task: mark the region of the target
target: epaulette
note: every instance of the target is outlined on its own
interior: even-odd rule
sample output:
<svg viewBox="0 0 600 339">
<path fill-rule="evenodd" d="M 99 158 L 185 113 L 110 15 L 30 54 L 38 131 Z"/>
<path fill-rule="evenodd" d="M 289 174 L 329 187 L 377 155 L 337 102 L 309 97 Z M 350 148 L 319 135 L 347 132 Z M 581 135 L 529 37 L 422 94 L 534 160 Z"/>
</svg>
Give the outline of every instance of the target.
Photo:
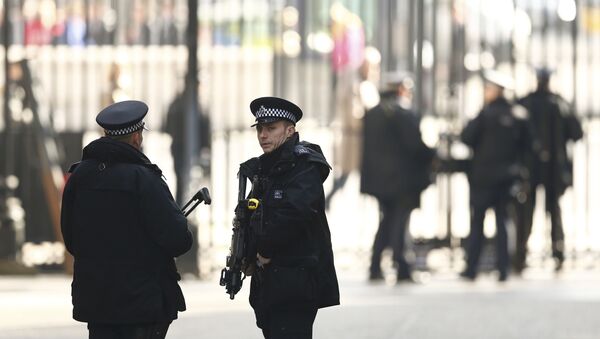
<svg viewBox="0 0 600 339">
<path fill-rule="evenodd" d="M 164 177 L 162 171 L 158 165 L 150 163 L 146 164 L 143 165 L 147 168 L 148 168 L 157 174 L 161 177 Z"/>
<path fill-rule="evenodd" d="M 73 173 L 78 166 L 79 166 L 81 162 L 77 162 L 75 163 L 74 163 L 69 167 L 68 172 L 69 173 Z"/>
<path fill-rule="evenodd" d="M 306 142 L 301 142 L 295 146 L 294 151 L 294 155 L 298 157 L 305 158 L 309 161 L 319 163 L 326 166 L 327 168 L 331 169 L 331 167 L 328 163 L 323 155 L 321 150 L 319 146 L 315 144 L 311 144 Z"/>
</svg>

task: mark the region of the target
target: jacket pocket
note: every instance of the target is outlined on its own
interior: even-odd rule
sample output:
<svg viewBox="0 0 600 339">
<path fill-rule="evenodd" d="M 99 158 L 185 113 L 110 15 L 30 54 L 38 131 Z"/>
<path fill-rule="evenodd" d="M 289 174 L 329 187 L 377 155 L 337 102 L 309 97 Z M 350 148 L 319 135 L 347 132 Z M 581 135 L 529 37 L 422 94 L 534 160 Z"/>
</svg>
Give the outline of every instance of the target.
<svg viewBox="0 0 600 339">
<path fill-rule="evenodd" d="M 306 266 L 284 266 L 271 264 L 269 268 L 269 301 L 272 306 L 283 306 L 291 304 L 311 304 L 316 302 L 316 277 L 314 268 Z"/>
</svg>

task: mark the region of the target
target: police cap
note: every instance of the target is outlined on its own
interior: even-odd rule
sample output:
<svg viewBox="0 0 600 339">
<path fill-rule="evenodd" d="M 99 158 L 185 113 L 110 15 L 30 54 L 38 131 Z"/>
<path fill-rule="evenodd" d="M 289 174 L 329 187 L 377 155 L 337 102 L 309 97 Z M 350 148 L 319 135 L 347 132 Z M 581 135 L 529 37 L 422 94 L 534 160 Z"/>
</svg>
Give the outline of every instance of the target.
<svg viewBox="0 0 600 339">
<path fill-rule="evenodd" d="M 251 126 L 253 127 L 259 124 L 269 123 L 280 120 L 287 120 L 291 122 L 295 125 L 303 116 L 302 110 L 295 104 L 287 100 L 277 97 L 261 97 L 254 100 L 250 103 L 250 107 L 251 113 L 256 117 L 255 124 Z"/>
<path fill-rule="evenodd" d="M 511 90 L 514 88 L 514 83 L 512 77 L 500 71 L 494 70 L 485 70 L 483 73 L 483 77 L 486 82 L 493 84 L 501 88 Z"/>
<path fill-rule="evenodd" d="M 144 124 L 143 119 L 148 111 L 148 106 L 141 101 L 129 100 L 112 104 L 103 109 L 96 117 L 96 121 L 105 131 L 106 135 L 111 136 L 118 136 L 130 134 L 144 128 Z"/>
<path fill-rule="evenodd" d="M 382 78 L 383 90 L 395 90 L 401 86 L 407 89 L 411 89 L 414 87 L 413 74 L 407 71 L 393 71 L 382 74 Z"/>
</svg>

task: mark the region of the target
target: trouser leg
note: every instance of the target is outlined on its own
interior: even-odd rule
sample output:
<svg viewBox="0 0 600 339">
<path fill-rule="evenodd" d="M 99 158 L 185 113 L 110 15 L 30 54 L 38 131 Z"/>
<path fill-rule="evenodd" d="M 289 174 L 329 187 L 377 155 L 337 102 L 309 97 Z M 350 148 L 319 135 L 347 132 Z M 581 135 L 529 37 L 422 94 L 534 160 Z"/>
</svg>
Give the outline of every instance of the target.
<svg viewBox="0 0 600 339">
<path fill-rule="evenodd" d="M 397 266 L 398 279 L 406 279 L 410 278 L 411 268 L 405 257 L 405 245 L 407 228 L 408 226 L 412 209 L 399 202 L 394 207 L 392 214 L 391 225 L 392 223 L 392 237 L 393 259 Z"/>
<path fill-rule="evenodd" d="M 89 339 L 164 339 L 170 325 L 170 322 L 164 322 L 160 323 L 130 324 L 88 324 L 89 334 Z"/>
<path fill-rule="evenodd" d="M 379 205 L 381 218 L 378 229 L 375 236 L 372 251 L 370 271 L 373 276 L 381 273 L 381 258 L 383 250 L 389 245 L 391 234 L 391 215 L 392 209 L 389 202 L 383 200 L 379 200 Z"/>
<path fill-rule="evenodd" d="M 482 243 L 484 239 L 483 226 L 486 208 L 485 206 L 473 206 L 472 208 L 471 227 L 467 242 L 467 268 L 464 275 L 474 278 L 477 274 L 478 265 L 482 247 Z"/>
<path fill-rule="evenodd" d="M 550 210 L 551 224 L 551 232 L 552 250 L 553 256 L 559 260 L 564 260 L 564 233 L 561 214 L 561 210 L 559 204 L 558 199 L 554 199 L 556 200 L 551 201 Z"/>
<path fill-rule="evenodd" d="M 340 176 L 340 177 L 335 179 L 331 191 L 326 195 L 325 199 L 326 207 L 328 208 L 330 204 L 330 202 L 335 193 L 344 186 L 349 176 L 349 174 L 345 173 Z"/>
<path fill-rule="evenodd" d="M 265 317 L 266 321 L 262 329 L 263 335 L 266 339 L 312 339 L 312 331 L 313 325 L 317 312 L 317 308 L 301 308 L 303 309 L 281 310 L 270 310 L 267 317 Z"/>
<path fill-rule="evenodd" d="M 515 202 L 516 216 L 515 224 L 516 226 L 516 250 L 514 263 L 514 267 L 517 272 L 520 272 L 525 266 L 527 254 L 527 248 L 528 240 L 531 234 L 533 218 L 533 214 L 535 203 L 535 189 L 532 189 L 527 198 L 523 203 Z"/>
<path fill-rule="evenodd" d="M 92 323 L 88 323 L 89 339 L 120 339 L 120 334 L 119 327 L 114 325 L 102 324 Z"/>
<path fill-rule="evenodd" d="M 508 273 L 509 258 L 508 249 L 508 239 L 506 222 L 507 220 L 507 205 L 503 202 L 499 202 L 494 209 L 496 220 L 496 260 L 497 268 L 500 274 L 500 278 L 503 280 L 505 279 Z"/>
<path fill-rule="evenodd" d="M 152 324 L 136 326 L 132 326 L 131 330 L 131 334 L 127 336 L 127 338 L 136 339 L 164 339 L 168 330 L 170 323 L 156 323 Z"/>
</svg>

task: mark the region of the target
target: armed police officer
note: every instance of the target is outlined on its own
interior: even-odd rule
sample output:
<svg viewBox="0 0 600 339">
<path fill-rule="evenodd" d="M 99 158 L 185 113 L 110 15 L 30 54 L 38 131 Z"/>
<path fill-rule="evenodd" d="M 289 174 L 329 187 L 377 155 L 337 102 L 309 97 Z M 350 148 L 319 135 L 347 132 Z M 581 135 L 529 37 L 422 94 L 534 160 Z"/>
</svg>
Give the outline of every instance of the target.
<svg viewBox="0 0 600 339">
<path fill-rule="evenodd" d="M 540 186 L 544 186 L 545 202 L 545 210 L 550 215 L 551 229 L 552 255 L 556 263 L 555 270 L 561 270 L 564 259 L 564 236 L 559 199 L 565 191 L 573 182 L 573 175 L 572 162 L 567 151 L 566 145 L 570 141 L 578 141 L 583 135 L 581 124 L 564 99 L 550 90 L 550 83 L 551 71 L 546 68 L 539 68 L 537 72 L 537 89 L 518 101 L 529 111 L 536 148 L 529 164 L 531 175 L 531 193 L 524 202 L 517 235 L 517 252 L 515 268 L 518 272 L 525 267 L 527 248 L 527 243 L 531 230 L 536 188 Z"/>
<path fill-rule="evenodd" d="M 170 324 L 185 307 L 184 297 L 177 282 L 180 278 L 176 268 L 174 258 L 188 251 L 192 244 L 192 237 L 185 217 L 174 201 L 158 166 L 152 163 L 141 151 L 144 127 L 143 119 L 148 110 L 147 105 L 139 101 L 123 101 L 108 106 L 97 115 L 96 121 L 104 130 L 105 136 L 93 141 L 84 148 L 81 162 L 71 166 L 70 176 L 64 190 L 61 219 L 62 233 L 67 250 L 74 256 L 74 273 L 72 286 L 73 318 L 88 323 L 89 339 L 127 338 L 144 339 L 164 338 Z"/>
<path fill-rule="evenodd" d="M 494 209 L 496 224 L 496 264 L 499 282 L 508 279 L 509 262 L 507 225 L 508 217 L 507 208 L 511 198 L 511 189 L 517 186 L 525 174 L 523 163 L 523 153 L 532 147 L 529 125 L 526 119 L 526 110 L 509 102 L 504 95 L 504 90 L 511 85 L 511 79 L 497 71 L 484 72 L 484 106 L 478 116 L 468 122 L 461 135 L 462 141 L 471 148 L 473 154 L 468 176 L 470 187 L 471 227 L 467 242 L 467 268 L 461 275 L 465 278 L 472 280 L 476 278 L 484 239 L 484 220 L 486 211 L 489 207 Z"/>
<path fill-rule="evenodd" d="M 330 168 L 318 145 L 299 140 L 295 126 L 302 116 L 302 110 L 292 102 L 276 97 L 260 97 L 251 102 L 250 109 L 256 120 L 255 124 L 258 141 L 264 153 L 241 164 L 239 174 L 252 179 L 251 198 L 258 199 L 261 207 L 254 213 L 253 218 L 260 216 L 260 232 L 256 233 L 257 267 L 252 276 L 250 295 L 250 303 L 255 312 L 258 327 L 262 329 L 265 339 L 297 339 L 312 338 L 312 326 L 318 309 L 339 304 L 339 292 L 333 257 L 329 228 L 324 210 L 324 200 L 323 181 L 329 176 Z"/>
</svg>

